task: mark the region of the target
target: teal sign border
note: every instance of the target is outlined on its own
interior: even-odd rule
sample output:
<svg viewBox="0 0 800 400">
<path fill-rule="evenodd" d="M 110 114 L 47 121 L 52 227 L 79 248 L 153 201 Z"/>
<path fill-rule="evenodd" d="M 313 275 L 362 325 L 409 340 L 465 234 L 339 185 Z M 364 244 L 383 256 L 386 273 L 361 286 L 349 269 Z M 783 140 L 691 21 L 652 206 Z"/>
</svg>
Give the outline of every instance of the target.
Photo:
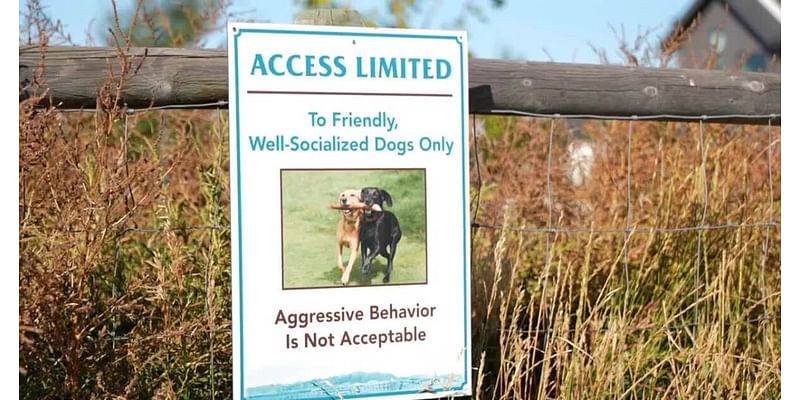
<svg viewBox="0 0 800 400">
<path fill-rule="evenodd" d="M 234 72 L 236 105 L 235 110 L 236 127 L 237 171 L 236 181 L 237 185 L 238 228 L 239 280 L 239 366 L 240 374 L 239 378 L 240 394 L 246 400 L 244 382 L 244 343 L 243 334 L 244 328 L 243 279 L 242 214 L 242 191 L 240 151 L 240 132 L 239 97 L 240 93 L 239 82 L 239 64 L 238 41 L 240 36 L 245 33 L 288 34 L 303 35 L 369 37 L 404 38 L 446 40 L 455 40 L 459 47 L 459 51 L 461 104 L 462 192 L 463 219 L 464 233 L 462 237 L 463 245 L 464 271 L 463 293 L 464 299 L 464 327 L 468 325 L 467 305 L 470 300 L 467 296 L 467 279 L 469 279 L 469 261 L 467 257 L 467 240 L 466 231 L 469 227 L 468 222 L 466 174 L 467 170 L 467 161 L 464 155 L 466 139 L 464 96 L 465 77 L 464 72 L 464 47 L 460 37 L 444 35 L 440 36 L 415 34 L 332 31 L 300 31 L 280 29 L 258 29 L 246 28 L 234 33 Z M 470 362 L 464 353 L 464 381 L 458 385 L 453 387 L 463 390 L 470 372 Z M 377 393 L 364 397 L 411 394 L 419 393 L 415 390 Z M 463 340 L 464 349 L 468 349 L 469 332 L 465 328 Z"/>
</svg>

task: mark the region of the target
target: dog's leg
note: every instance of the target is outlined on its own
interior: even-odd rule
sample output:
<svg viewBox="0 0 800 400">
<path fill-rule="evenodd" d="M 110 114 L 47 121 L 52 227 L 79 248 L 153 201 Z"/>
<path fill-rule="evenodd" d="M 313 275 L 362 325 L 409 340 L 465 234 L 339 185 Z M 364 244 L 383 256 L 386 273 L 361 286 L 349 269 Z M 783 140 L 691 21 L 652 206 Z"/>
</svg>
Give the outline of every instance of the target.
<svg viewBox="0 0 800 400">
<path fill-rule="evenodd" d="M 362 273 L 366 274 L 370 273 L 372 264 L 375 259 L 380 252 L 376 249 L 372 248 L 365 251 L 362 243 Z"/>
<path fill-rule="evenodd" d="M 387 284 L 390 280 L 391 273 L 393 273 L 394 261 L 397 251 L 398 244 L 402 237 L 402 233 L 398 223 L 392 231 L 391 234 L 391 240 L 388 246 L 388 252 L 385 256 L 387 259 L 387 267 L 383 282 Z"/>
<path fill-rule="evenodd" d="M 349 282 L 351 272 L 353 267 L 355 263 L 358 244 L 357 242 L 350 242 L 350 253 L 349 257 L 348 264 L 342 276 L 341 281 L 342 285 L 347 285 Z"/>
<path fill-rule="evenodd" d="M 385 274 L 383 279 L 383 283 L 390 283 L 390 276 L 393 270 L 393 265 L 396 252 L 398 240 L 393 240 L 389 245 L 389 249 L 387 259 L 387 266 Z"/>
<path fill-rule="evenodd" d="M 338 250 L 337 251 L 337 267 L 339 268 L 340 272 L 344 272 L 346 270 L 345 269 L 343 265 L 342 255 L 343 245 L 340 241 L 337 246 Z"/>
<path fill-rule="evenodd" d="M 365 245 L 362 241 L 361 246 L 361 257 L 362 261 L 361 270 L 363 274 L 368 274 L 370 265 L 368 263 L 368 258 L 367 253 L 369 245 Z"/>
</svg>

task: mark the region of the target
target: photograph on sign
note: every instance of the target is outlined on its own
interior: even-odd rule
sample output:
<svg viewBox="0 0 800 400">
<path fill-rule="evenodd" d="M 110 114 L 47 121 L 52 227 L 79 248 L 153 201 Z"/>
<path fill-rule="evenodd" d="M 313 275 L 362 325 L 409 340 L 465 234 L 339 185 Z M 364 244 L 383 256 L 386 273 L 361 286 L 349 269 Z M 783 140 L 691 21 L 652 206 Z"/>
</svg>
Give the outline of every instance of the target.
<svg viewBox="0 0 800 400">
<path fill-rule="evenodd" d="M 370 28 L 233 23 L 228 25 L 231 126 L 231 235 L 232 239 L 234 394 L 235 399 L 297 399 L 368 398 L 421 399 L 472 394 L 469 267 L 470 263 L 467 42 L 465 32 Z"/>
<path fill-rule="evenodd" d="M 427 283 L 426 236 L 425 225 L 426 217 L 424 169 L 389 170 L 282 170 L 281 175 L 283 251 L 283 289 L 319 288 L 324 287 L 338 288 L 378 284 L 423 284 Z M 361 235 L 373 238 L 369 243 L 363 243 Z"/>
</svg>

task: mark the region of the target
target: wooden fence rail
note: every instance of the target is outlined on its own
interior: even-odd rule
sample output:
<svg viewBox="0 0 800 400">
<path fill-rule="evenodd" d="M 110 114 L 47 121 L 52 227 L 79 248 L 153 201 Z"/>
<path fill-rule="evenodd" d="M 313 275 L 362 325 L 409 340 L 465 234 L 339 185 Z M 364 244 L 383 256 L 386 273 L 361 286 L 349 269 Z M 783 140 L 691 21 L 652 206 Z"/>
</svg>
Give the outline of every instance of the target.
<svg viewBox="0 0 800 400">
<path fill-rule="evenodd" d="M 656 119 L 669 120 L 673 116 L 731 116 L 712 120 L 719 122 L 767 124 L 767 119 L 754 117 L 760 115 L 780 114 L 780 74 L 680 69 L 661 69 L 623 66 L 531 62 L 487 59 L 471 59 L 469 66 L 470 112 L 478 114 L 520 112 L 569 115 L 626 116 L 669 115 Z M 227 51 L 214 49 L 132 48 L 126 54 L 130 57 L 131 74 L 124 87 L 123 98 L 128 107 L 139 108 L 169 105 L 193 105 L 218 102 L 228 97 Z M 122 63 L 118 60 L 119 50 L 112 48 L 50 47 L 45 50 L 28 46 L 19 48 L 20 86 L 20 101 L 38 93 L 46 93 L 54 104 L 62 108 L 94 108 L 99 89 L 108 78 L 110 70 L 118 77 Z M 42 79 L 34 79 L 40 66 Z M 772 124 L 780 125 L 780 118 L 774 118 Z"/>
</svg>

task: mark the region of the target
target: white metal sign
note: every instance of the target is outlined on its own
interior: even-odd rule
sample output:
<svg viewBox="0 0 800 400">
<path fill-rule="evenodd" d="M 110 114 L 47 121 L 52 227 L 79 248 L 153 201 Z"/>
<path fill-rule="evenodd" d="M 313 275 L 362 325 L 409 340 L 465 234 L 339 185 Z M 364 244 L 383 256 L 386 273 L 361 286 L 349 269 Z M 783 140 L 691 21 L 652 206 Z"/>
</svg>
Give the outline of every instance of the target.
<svg viewBox="0 0 800 400">
<path fill-rule="evenodd" d="M 467 111 L 467 45 L 465 32 L 232 23 L 228 27 L 230 105 L 231 233 L 232 237 L 234 398 L 260 399 L 425 398 L 471 394 L 471 384 Z"/>
</svg>

